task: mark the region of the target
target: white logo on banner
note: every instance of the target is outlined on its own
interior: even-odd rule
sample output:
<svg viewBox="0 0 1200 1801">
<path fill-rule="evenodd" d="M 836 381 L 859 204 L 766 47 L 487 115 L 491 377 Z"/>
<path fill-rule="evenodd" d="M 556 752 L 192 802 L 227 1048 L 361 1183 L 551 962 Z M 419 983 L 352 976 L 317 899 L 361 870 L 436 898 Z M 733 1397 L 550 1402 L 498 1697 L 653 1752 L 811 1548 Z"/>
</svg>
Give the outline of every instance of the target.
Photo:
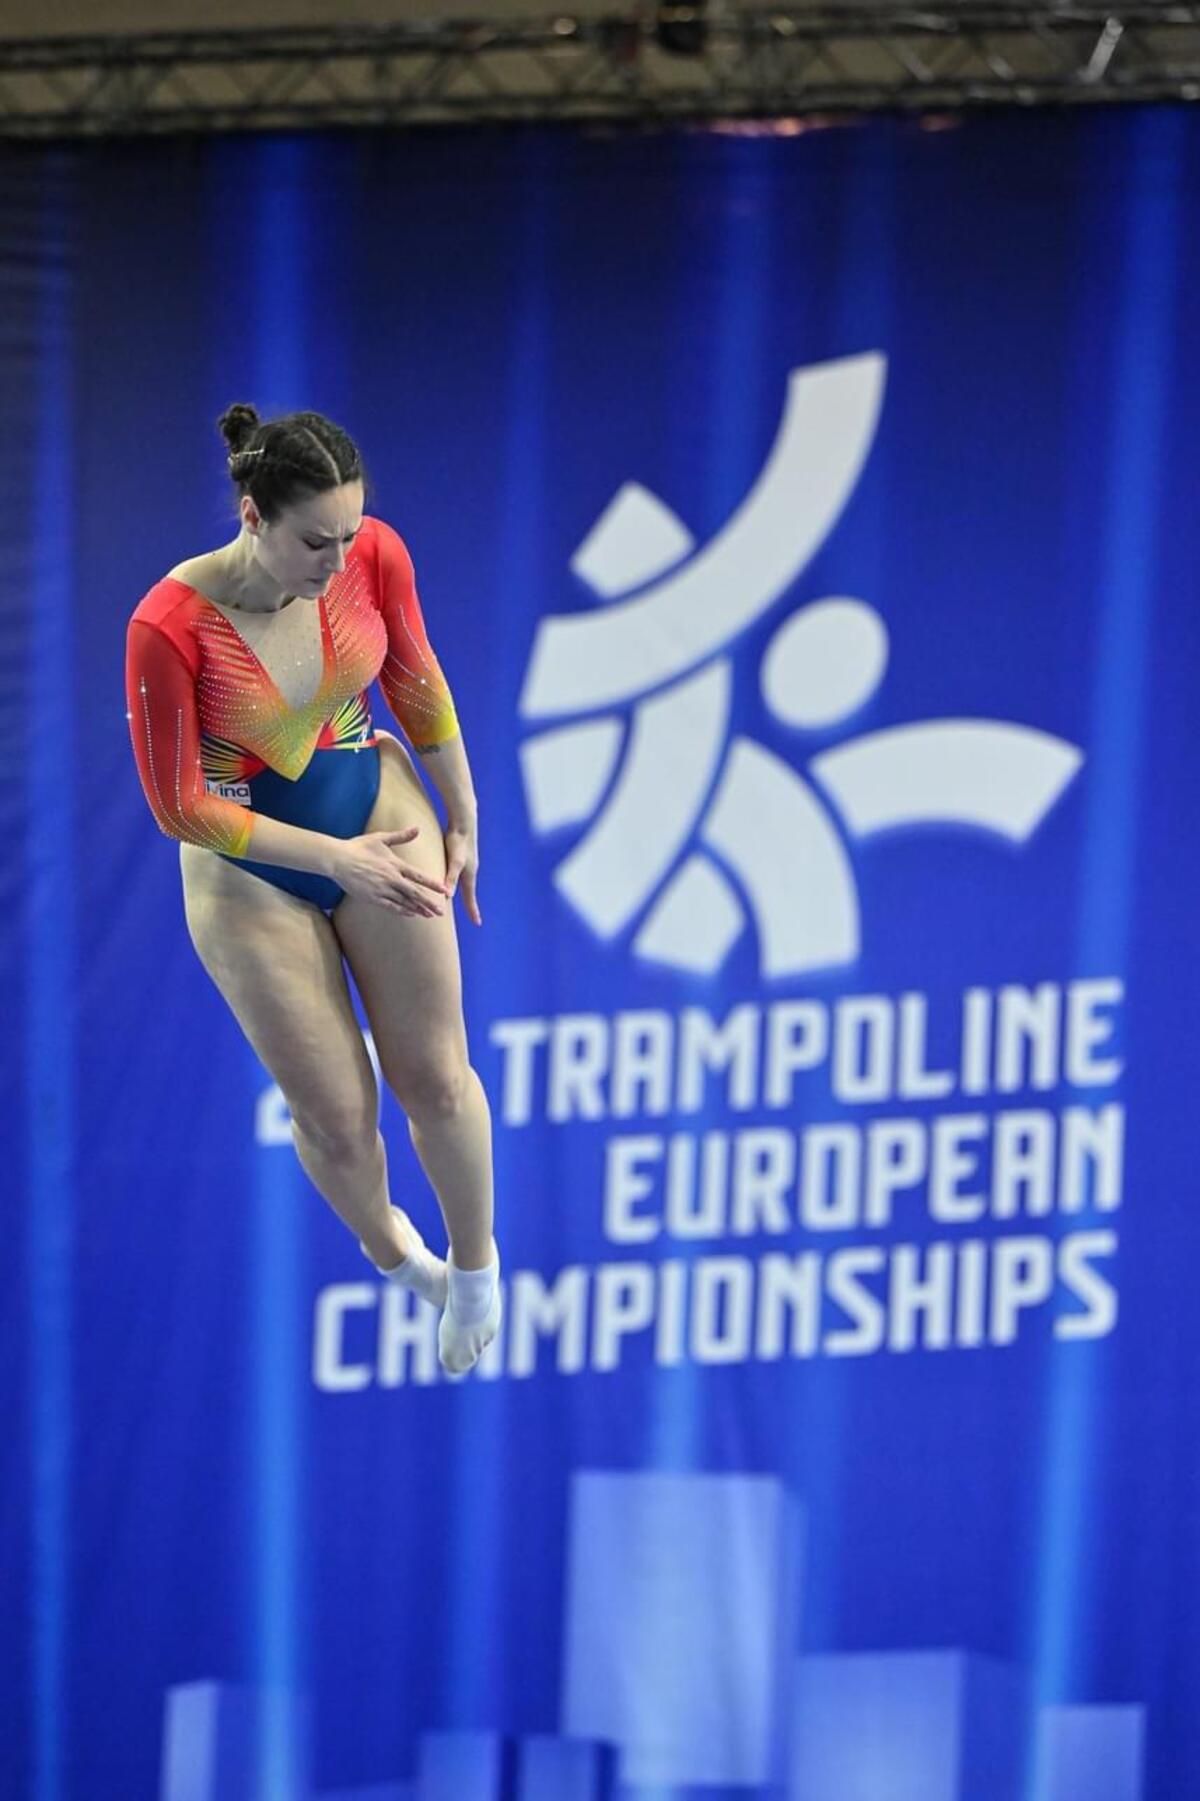
<svg viewBox="0 0 1200 1801">
<path fill-rule="evenodd" d="M 604 940 L 619 934 L 654 899 L 632 943 L 641 958 L 701 975 L 715 974 L 745 927 L 742 903 L 711 851 L 738 875 L 755 917 L 763 976 L 799 974 L 852 961 L 860 951 L 859 906 L 852 868 L 829 807 L 853 839 L 905 824 L 970 824 L 1023 843 L 1045 817 L 1083 761 L 1078 748 L 1045 732 L 997 720 L 948 717 L 874 731 L 813 757 L 805 776 L 762 744 L 728 731 L 733 665 L 722 652 L 797 579 L 841 516 L 866 461 L 878 424 L 886 367 L 883 355 L 871 353 L 792 372 L 780 431 L 757 483 L 723 531 L 701 548 L 667 506 L 637 483 L 625 483 L 573 557 L 571 568 L 606 605 L 590 614 L 548 618 L 539 625 L 520 702 L 525 720 L 578 717 L 528 738 L 519 753 L 531 823 L 540 835 L 590 820 L 590 829 L 556 867 L 555 884 L 574 909 Z M 886 669 L 889 636 L 877 611 L 860 599 L 833 595 L 805 603 L 781 623 L 767 648 L 759 675 L 764 701 L 776 719 L 795 729 L 826 728 L 852 716 L 876 691 Z M 630 718 L 612 709 L 633 701 Z"/>
</svg>

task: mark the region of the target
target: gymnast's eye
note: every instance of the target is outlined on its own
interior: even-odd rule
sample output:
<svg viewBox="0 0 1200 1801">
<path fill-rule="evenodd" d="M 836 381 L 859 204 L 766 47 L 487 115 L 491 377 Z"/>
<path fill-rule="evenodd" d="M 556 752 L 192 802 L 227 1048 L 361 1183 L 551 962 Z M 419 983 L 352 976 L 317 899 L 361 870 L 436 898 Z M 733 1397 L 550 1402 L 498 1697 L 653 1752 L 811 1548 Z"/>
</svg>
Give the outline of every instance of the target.
<svg viewBox="0 0 1200 1801">
<path fill-rule="evenodd" d="M 334 540 L 330 539 L 320 539 L 315 542 L 305 537 L 304 542 L 307 547 L 313 550 L 319 550 L 324 548 Z M 343 541 L 348 545 L 352 544 L 358 533 L 355 531 L 347 536 Z"/>
</svg>

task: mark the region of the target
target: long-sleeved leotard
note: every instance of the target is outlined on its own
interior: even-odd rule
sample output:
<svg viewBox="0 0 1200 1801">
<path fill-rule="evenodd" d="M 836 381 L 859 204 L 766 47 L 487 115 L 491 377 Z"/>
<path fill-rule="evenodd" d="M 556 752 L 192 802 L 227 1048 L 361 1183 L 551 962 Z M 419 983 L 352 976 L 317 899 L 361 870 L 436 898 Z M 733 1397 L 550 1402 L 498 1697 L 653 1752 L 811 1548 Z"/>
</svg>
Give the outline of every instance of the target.
<svg viewBox="0 0 1200 1801">
<path fill-rule="evenodd" d="M 426 635 L 409 555 L 399 535 L 386 522 L 367 516 L 341 570 L 319 599 L 323 670 L 310 702 L 290 707 L 255 654 L 225 615 L 196 590 L 172 577 L 162 578 L 138 604 L 128 626 L 126 669 L 127 709 L 139 775 L 154 817 L 165 834 L 240 859 L 248 852 L 256 809 L 303 824 L 302 790 L 330 791 L 329 783 L 306 783 L 317 751 L 354 751 L 374 743 L 366 689 L 377 676 L 392 712 L 412 744 L 422 750 L 454 738 L 459 728 L 449 689 Z M 289 872 L 270 870 L 268 878 L 299 892 Z M 362 829 L 362 820 L 347 818 L 342 836 Z M 282 804 L 262 804 L 262 796 L 279 797 Z M 318 828 L 338 829 L 326 816 Z M 257 874 L 268 874 L 267 866 L 251 865 Z"/>
</svg>

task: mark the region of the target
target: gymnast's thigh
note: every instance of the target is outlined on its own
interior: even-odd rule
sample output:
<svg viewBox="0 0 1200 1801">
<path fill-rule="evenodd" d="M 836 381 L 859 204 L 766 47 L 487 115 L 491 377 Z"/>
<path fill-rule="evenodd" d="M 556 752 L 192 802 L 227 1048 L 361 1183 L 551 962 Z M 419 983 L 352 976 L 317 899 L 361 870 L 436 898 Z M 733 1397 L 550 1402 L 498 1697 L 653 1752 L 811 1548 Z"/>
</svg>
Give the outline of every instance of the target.
<svg viewBox="0 0 1200 1801">
<path fill-rule="evenodd" d="M 353 1010 L 339 943 L 329 919 L 318 907 L 282 891 L 200 846 L 182 845 L 180 858 L 188 932 L 200 961 L 226 1001 L 255 1052 L 281 1088 L 295 1118 L 325 1137 L 353 1138 L 375 1127 L 378 1093 L 359 1023 Z"/>
<path fill-rule="evenodd" d="M 333 923 L 366 1011 L 385 1077 L 403 1106 L 414 1087 L 453 1085 L 466 1067 L 466 1036 L 462 1013 L 461 973 L 452 901 L 443 896 L 444 913 L 432 917 L 402 915 L 347 895 L 333 913 Z M 381 734 L 381 789 L 367 829 L 374 831 L 401 830 L 416 824 L 419 837 L 395 848 L 399 859 L 441 880 L 445 874 L 445 852 L 442 829 L 432 803 L 406 753 L 397 741 Z"/>
</svg>

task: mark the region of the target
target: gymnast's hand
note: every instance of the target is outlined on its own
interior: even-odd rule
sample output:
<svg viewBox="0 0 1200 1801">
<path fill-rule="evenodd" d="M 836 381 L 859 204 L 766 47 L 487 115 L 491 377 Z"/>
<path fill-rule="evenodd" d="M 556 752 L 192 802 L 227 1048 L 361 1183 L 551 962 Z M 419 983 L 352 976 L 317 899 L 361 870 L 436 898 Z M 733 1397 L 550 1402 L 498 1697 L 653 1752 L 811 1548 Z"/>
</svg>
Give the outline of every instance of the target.
<svg viewBox="0 0 1200 1801">
<path fill-rule="evenodd" d="M 419 828 L 415 826 L 402 831 L 371 832 L 346 840 L 339 845 L 332 874 L 335 881 L 349 894 L 402 914 L 426 917 L 442 914 L 447 889 L 445 884 L 402 861 L 395 847 L 411 842 L 418 834 Z"/>
<path fill-rule="evenodd" d="M 481 925 L 482 921 L 476 894 L 476 880 L 479 863 L 477 825 L 473 821 L 460 824 L 450 823 L 444 834 L 447 865 L 446 874 L 446 888 L 451 898 L 459 887 L 468 913 L 475 925 Z"/>
</svg>

